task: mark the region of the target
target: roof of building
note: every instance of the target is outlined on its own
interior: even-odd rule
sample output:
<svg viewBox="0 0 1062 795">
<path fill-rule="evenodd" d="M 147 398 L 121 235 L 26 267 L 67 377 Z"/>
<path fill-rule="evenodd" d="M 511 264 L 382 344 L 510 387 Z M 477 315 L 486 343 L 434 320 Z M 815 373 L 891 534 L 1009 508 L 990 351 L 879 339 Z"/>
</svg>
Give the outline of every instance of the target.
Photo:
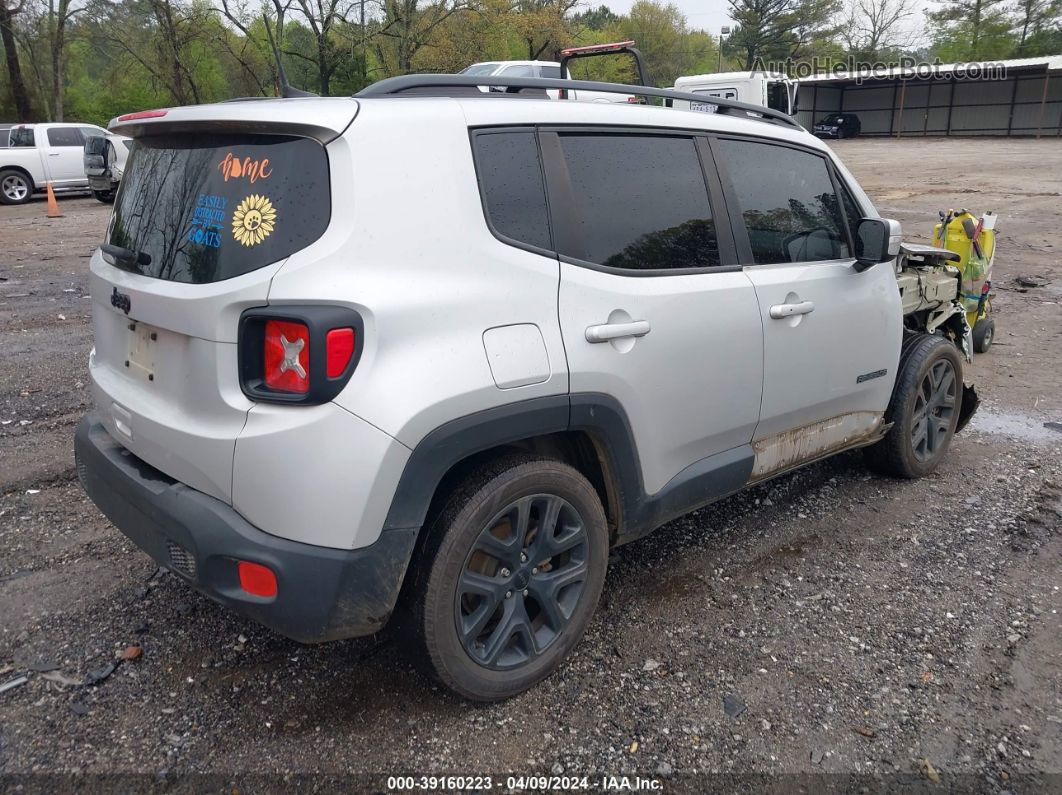
<svg viewBox="0 0 1062 795">
<path fill-rule="evenodd" d="M 930 63 L 923 63 L 912 66 L 896 66 L 886 69 L 849 72 L 849 71 L 828 72 L 797 78 L 800 83 L 819 83 L 845 81 L 858 81 L 886 80 L 904 77 L 913 78 L 928 76 L 924 70 L 931 69 L 934 76 L 947 76 L 975 71 L 983 74 L 986 70 L 994 68 L 1009 71 L 1022 71 L 1049 72 L 1062 71 L 1062 55 L 1029 58 L 1009 59 L 989 61 L 965 62 L 935 65 Z"/>
</svg>

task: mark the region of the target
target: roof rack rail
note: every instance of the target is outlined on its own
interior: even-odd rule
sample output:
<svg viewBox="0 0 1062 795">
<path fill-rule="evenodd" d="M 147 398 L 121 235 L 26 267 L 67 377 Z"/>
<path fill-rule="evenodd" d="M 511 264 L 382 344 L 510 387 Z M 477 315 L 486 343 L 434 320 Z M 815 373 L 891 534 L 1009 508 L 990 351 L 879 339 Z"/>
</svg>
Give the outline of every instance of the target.
<svg viewBox="0 0 1062 795">
<path fill-rule="evenodd" d="M 741 115 L 768 122 L 775 122 L 799 129 L 804 129 L 795 119 L 780 111 L 730 99 L 645 86 L 551 78 L 518 78 L 514 77 L 442 74 L 414 74 L 383 79 L 363 89 L 353 96 L 364 98 L 408 95 L 415 96 L 465 96 L 498 97 L 543 96 L 547 89 L 605 92 L 713 104 L 717 113 Z M 490 88 L 488 93 L 481 92 L 480 87 Z"/>
</svg>

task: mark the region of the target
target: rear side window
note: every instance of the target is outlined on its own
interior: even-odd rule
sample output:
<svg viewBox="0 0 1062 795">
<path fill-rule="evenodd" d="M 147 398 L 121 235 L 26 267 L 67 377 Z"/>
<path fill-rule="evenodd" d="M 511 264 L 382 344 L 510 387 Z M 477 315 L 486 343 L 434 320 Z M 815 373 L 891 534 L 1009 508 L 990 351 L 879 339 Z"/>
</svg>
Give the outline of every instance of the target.
<svg viewBox="0 0 1062 795">
<path fill-rule="evenodd" d="M 49 145 L 55 147 L 81 147 L 83 144 L 83 139 L 80 132 L 77 128 L 48 128 L 47 134 Z"/>
<path fill-rule="evenodd" d="M 572 188 L 575 221 L 583 252 L 560 252 L 604 266 L 628 270 L 673 269 L 719 266 L 720 258 L 713 215 L 695 143 L 691 138 L 651 135 L 562 133 L 560 141 Z"/>
<path fill-rule="evenodd" d="M 542 170 L 537 143 L 534 132 L 522 131 L 477 134 L 474 139 L 476 165 L 484 206 L 492 229 L 502 237 L 541 249 L 551 250 L 552 246 Z"/>
<path fill-rule="evenodd" d="M 12 129 L 9 136 L 9 145 L 12 147 L 35 147 L 35 136 L 33 128 L 23 127 Z"/>
<path fill-rule="evenodd" d="M 144 275 L 179 282 L 205 283 L 228 279 L 282 260 L 318 239 L 326 229 L 331 215 L 328 162 L 324 148 L 314 140 L 282 136 L 216 135 L 181 135 L 141 138 L 136 144 L 121 182 L 108 235 L 109 243 L 149 255 L 149 265 L 128 264 L 119 266 Z"/>
<path fill-rule="evenodd" d="M 848 238 L 826 161 L 823 157 L 789 147 L 746 141 L 724 139 L 719 141 L 723 161 L 730 175 L 751 244 L 755 264 L 802 262 L 838 259 L 850 256 Z"/>
</svg>

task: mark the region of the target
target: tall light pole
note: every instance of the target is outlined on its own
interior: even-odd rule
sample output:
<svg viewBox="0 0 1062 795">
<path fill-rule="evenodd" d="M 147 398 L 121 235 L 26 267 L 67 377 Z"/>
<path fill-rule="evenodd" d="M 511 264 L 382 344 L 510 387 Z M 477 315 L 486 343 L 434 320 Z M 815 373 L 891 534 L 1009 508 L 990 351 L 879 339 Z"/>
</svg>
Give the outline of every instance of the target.
<svg viewBox="0 0 1062 795">
<path fill-rule="evenodd" d="M 723 26 L 721 29 L 718 46 L 718 61 L 717 72 L 721 72 L 722 47 L 723 41 L 723 37 L 730 34 L 731 30 L 730 26 Z"/>
</svg>

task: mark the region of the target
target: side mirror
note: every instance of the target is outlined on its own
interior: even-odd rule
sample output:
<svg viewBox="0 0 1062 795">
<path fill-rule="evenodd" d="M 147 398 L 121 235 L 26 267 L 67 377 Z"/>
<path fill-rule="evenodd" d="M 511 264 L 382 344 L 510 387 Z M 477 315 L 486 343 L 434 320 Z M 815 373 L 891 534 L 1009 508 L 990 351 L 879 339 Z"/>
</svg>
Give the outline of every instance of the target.
<svg viewBox="0 0 1062 795">
<path fill-rule="evenodd" d="M 895 220 L 879 218 L 862 218 L 858 224 L 856 230 L 856 270 L 861 272 L 876 264 L 892 260 L 899 254 L 902 238 L 901 224 Z"/>
</svg>

